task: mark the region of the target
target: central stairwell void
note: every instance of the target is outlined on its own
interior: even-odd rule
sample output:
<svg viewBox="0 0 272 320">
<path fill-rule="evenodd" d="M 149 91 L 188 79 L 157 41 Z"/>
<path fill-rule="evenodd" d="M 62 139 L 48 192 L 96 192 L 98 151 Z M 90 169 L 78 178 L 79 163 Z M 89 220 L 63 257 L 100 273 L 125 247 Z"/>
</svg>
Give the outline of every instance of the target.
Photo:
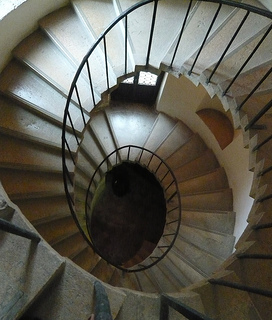
<svg viewBox="0 0 272 320">
<path fill-rule="evenodd" d="M 0 277 L 4 279 L 0 295 L 8 294 L 1 306 L 0 319 L 64 319 L 89 318 L 94 309 L 94 285 L 99 278 L 108 293 L 113 318 L 118 320 L 129 319 L 191 319 L 269 319 L 272 313 L 271 258 L 271 175 L 272 165 L 270 153 L 271 135 L 271 66 L 272 14 L 255 0 L 238 1 L 220 0 L 203 1 L 147 0 L 135 4 L 132 0 L 97 1 L 73 0 L 42 18 L 37 29 L 15 47 L 12 58 L 2 72 L 0 79 L 0 127 L 1 131 L 0 178 L 7 193 L 0 203 L 1 217 L 43 237 L 39 243 L 1 232 L 1 253 L 6 258 L 0 270 Z M 235 246 L 234 231 L 241 216 L 240 211 L 235 212 L 240 194 L 229 167 L 239 165 L 235 152 L 229 164 L 215 146 L 217 142 L 193 109 L 204 90 L 210 95 L 199 103 L 203 109 L 221 103 L 214 108 L 226 111 L 233 126 L 243 130 L 245 147 L 249 147 L 250 159 L 249 169 L 254 171 L 254 180 L 250 193 L 255 200 L 247 219 L 248 225 Z M 141 72 L 159 76 L 150 87 L 141 82 Z M 212 117 L 211 126 L 216 131 L 216 119 Z"/>
</svg>

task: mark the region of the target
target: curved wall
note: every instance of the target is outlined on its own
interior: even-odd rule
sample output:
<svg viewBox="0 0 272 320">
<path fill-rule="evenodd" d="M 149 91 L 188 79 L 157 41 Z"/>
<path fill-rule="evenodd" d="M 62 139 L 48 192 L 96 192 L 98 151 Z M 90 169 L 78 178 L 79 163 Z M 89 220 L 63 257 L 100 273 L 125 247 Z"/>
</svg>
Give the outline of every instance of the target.
<svg viewBox="0 0 272 320">
<path fill-rule="evenodd" d="M 2 70 L 10 58 L 12 49 L 23 39 L 32 32 L 38 27 L 38 20 L 44 16 L 60 7 L 65 5 L 70 2 L 67 0 L 28 0 L 26 1 L 20 0 L 21 4 L 16 8 L 18 1 L 14 1 L 14 5 L 10 7 L 14 9 L 7 14 L 1 19 L 0 24 L 0 37 L 1 41 L 0 54 L 0 71 Z M 4 1 L 0 1 L 0 5 L 3 4 Z"/>
<path fill-rule="evenodd" d="M 189 80 L 183 76 L 178 79 L 171 75 L 167 75 L 165 84 L 162 88 L 157 106 L 157 110 L 184 121 L 192 130 L 200 135 L 208 146 L 212 149 L 221 165 L 225 170 L 229 180 L 229 184 L 233 191 L 234 207 L 236 214 L 236 223 L 234 233 L 237 241 L 247 225 L 247 217 L 254 200 L 248 196 L 252 183 L 253 173 L 248 170 L 249 164 L 249 150 L 244 148 L 243 141 L 243 135 L 241 130 L 235 130 L 234 139 L 224 150 L 222 150 L 213 134 L 197 114 L 196 112 L 203 108 L 212 108 L 224 111 L 221 101 L 215 96 L 212 100 L 202 85 L 197 87 Z"/>
</svg>

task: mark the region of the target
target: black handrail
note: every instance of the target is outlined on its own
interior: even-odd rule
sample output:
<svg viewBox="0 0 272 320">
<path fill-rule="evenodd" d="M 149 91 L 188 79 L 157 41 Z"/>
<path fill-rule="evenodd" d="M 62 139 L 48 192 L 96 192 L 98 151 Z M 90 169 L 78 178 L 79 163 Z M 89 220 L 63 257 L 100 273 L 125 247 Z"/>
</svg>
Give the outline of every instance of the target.
<svg viewBox="0 0 272 320">
<path fill-rule="evenodd" d="M 161 297 L 160 318 L 160 320 L 165 320 L 169 319 L 169 307 L 173 308 L 175 310 L 180 313 L 184 316 L 189 320 L 212 320 L 211 318 L 203 314 L 188 306 L 176 299 L 167 295 L 163 294 Z"/>
<path fill-rule="evenodd" d="M 161 238 L 156 247 L 160 249 L 163 248 L 167 250 L 157 253 L 155 261 L 151 251 L 149 257 L 134 266 L 129 268 L 113 263 L 106 258 L 95 245 L 92 239 L 92 235 L 89 229 L 89 224 L 86 225 L 89 234 L 85 233 L 84 227 L 80 226 L 81 231 L 86 238 L 90 239 L 89 242 L 93 248 L 102 258 L 121 270 L 128 272 L 135 272 L 142 271 L 151 267 L 162 260 L 172 248 L 178 235 L 181 221 L 181 202 L 178 188 L 178 184 L 173 172 L 167 163 L 160 157 L 153 152 L 145 148 L 133 145 L 128 145 L 126 146 L 120 147 L 111 152 L 97 167 L 90 180 L 89 186 L 86 192 L 85 207 L 85 214 L 86 216 L 85 221 L 87 221 L 87 217 L 90 210 L 90 202 L 97 186 L 98 185 L 93 185 L 97 180 L 97 175 L 99 175 L 101 181 L 105 175 L 100 176 L 99 172 L 104 171 L 100 169 L 107 163 L 107 170 L 109 170 L 110 159 L 115 159 L 115 162 L 110 167 L 115 166 L 123 162 L 131 161 L 139 164 L 152 172 L 160 183 L 164 191 L 166 204 L 166 222 L 163 234 L 162 234 Z M 159 170 L 160 168 L 167 171 L 172 178 L 171 184 L 175 190 L 169 195 L 167 195 L 167 190 L 169 186 L 165 186 L 159 174 Z M 168 209 L 168 205 L 175 197 L 175 205 L 174 209 Z M 159 161 L 153 170 L 149 169 L 153 161 Z M 131 158 L 130 155 L 132 150 L 139 155 L 135 158 Z M 170 213 L 174 211 L 175 209 L 175 217 L 172 219 Z M 164 237 L 172 237 L 166 241 L 168 242 L 164 244 Z M 147 155 L 143 161 L 142 156 L 143 152 Z M 117 157 L 123 151 L 124 157 Z M 145 163 L 145 159 L 149 159 L 148 164 Z M 171 229 L 166 228 L 171 224 Z M 155 252 L 156 248 L 152 251 Z"/>
<path fill-rule="evenodd" d="M 90 96 L 95 108 L 98 103 L 96 99 L 97 93 L 93 79 L 92 70 L 89 59 L 96 49 L 104 47 L 106 82 L 106 92 L 110 93 L 109 69 L 107 51 L 106 36 L 116 25 L 120 23 L 124 29 L 124 72 L 123 77 L 126 77 L 128 72 L 128 37 L 129 15 L 136 10 L 150 3 L 154 3 L 153 13 L 151 18 L 151 26 L 149 36 L 149 41 L 147 51 L 146 64 L 140 68 L 149 70 L 152 56 L 152 48 L 154 33 L 158 22 L 156 13 L 159 8 L 160 2 L 157 0 L 145 0 L 134 5 L 125 11 L 112 22 L 98 38 L 96 42 L 83 59 L 75 75 L 70 89 L 64 114 L 62 137 L 62 148 L 63 170 L 64 186 L 68 201 L 72 214 L 75 218 L 73 190 L 70 190 L 72 185 L 73 178 L 71 173 L 65 160 L 72 160 L 75 166 L 76 161 L 70 147 L 70 141 L 66 137 L 66 132 L 72 132 L 77 145 L 80 145 L 81 139 L 81 130 L 77 130 L 76 119 L 72 117 L 69 108 L 73 95 L 76 94 L 81 118 L 79 120 L 84 126 L 88 123 L 87 114 L 81 99 L 77 84 L 79 77 L 86 72 L 90 85 Z M 229 49 L 247 20 L 248 16 L 254 14 L 261 17 L 266 17 L 272 21 L 272 13 L 263 9 L 239 2 L 228 0 L 202 0 L 198 2 L 216 3 L 218 5 L 217 16 L 222 6 L 227 6 L 239 9 L 244 10 L 245 14 L 237 29 L 225 47 L 223 54 L 219 55 L 215 65 L 211 66 L 211 70 L 207 76 L 206 83 L 210 83 L 217 71 L 219 67 L 224 60 Z M 231 97 L 231 89 L 239 78 L 243 73 L 244 68 L 251 60 L 272 30 L 272 24 L 270 23 L 262 37 L 251 53 L 237 69 L 235 76 L 225 80 L 228 85 L 220 91 L 223 96 Z M 177 56 L 178 50 L 182 43 L 184 32 L 189 22 L 190 13 L 192 12 L 192 0 L 189 0 L 185 17 L 181 23 L 181 29 L 179 33 L 172 57 L 167 70 L 172 73 L 173 69 L 173 63 Z M 260 86 L 266 82 L 271 73 L 271 67 L 260 79 L 256 79 L 256 84 L 253 84 L 253 89 L 244 95 L 243 100 L 237 107 L 237 112 L 243 108 L 244 110 L 248 106 Z M 247 126 L 245 126 L 245 130 L 262 128 L 256 123 L 264 118 L 271 106 L 271 101 L 264 106 L 260 106 L 258 112 L 252 115 Z M 191 73 L 209 38 L 209 29 L 203 39 L 203 41 L 192 66 L 190 70 L 184 71 Z M 272 135 L 265 138 L 254 147 L 253 151 L 258 149 L 272 139 Z M 271 171 L 272 167 L 269 167 L 260 172 L 259 176 L 262 176 Z M 257 228 L 270 228 L 271 224 L 255 226 Z M 272 195 L 267 195 L 266 197 L 259 199 L 260 202 L 271 198 Z M 251 288 L 243 288 L 251 293 Z M 219 84 L 213 79 L 213 85 Z M 175 71 L 182 72 L 182 65 L 180 69 Z M 217 283 L 211 279 L 210 283 Z M 89 238 L 85 239 L 91 244 Z M 167 172 L 161 181 L 167 176 Z M 116 162 L 118 157 L 116 152 Z M 78 221 L 76 222 L 80 228 Z M 229 283 L 224 284 L 229 286 Z M 216 19 L 215 15 L 213 21 Z"/>
</svg>

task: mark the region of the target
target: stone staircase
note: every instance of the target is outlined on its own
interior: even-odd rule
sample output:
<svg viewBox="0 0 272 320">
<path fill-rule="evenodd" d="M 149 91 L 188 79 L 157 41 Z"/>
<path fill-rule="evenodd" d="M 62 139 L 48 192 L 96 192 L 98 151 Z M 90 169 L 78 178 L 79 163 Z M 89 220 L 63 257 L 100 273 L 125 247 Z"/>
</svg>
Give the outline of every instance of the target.
<svg viewBox="0 0 272 320">
<path fill-rule="evenodd" d="M 88 318 L 93 310 L 93 284 L 96 277 L 104 282 L 111 304 L 113 317 L 117 319 L 159 319 L 160 293 L 166 293 L 214 319 L 268 319 L 271 314 L 271 260 L 266 257 L 271 253 L 270 218 L 270 162 L 269 143 L 254 150 L 269 134 L 270 127 L 269 114 L 257 123 L 266 125 L 266 131 L 255 128 L 245 132 L 244 144 L 250 148 L 250 169 L 255 170 L 251 196 L 256 199 L 249 215 L 248 226 L 236 245 L 236 251 L 233 255 L 235 214 L 233 210 L 233 196 L 226 174 L 213 152 L 202 139 L 181 120 L 172 116 L 171 112 L 161 112 L 145 105 L 108 101 L 104 93 L 107 89 L 103 45 L 99 46 L 91 61 L 94 86 L 93 98 L 91 95 L 87 69 L 80 76 L 78 81 L 85 119 L 90 121 L 85 129 L 80 119 L 80 103 L 74 93 L 69 111 L 75 122 L 75 131 L 82 140 L 79 150 L 73 135 L 73 128 L 68 124 L 65 134 L 77 163 L 75 172 L 72 160 L 66 162 L 74 182 L 74 194 L 77 212 L 83 212 L 84 192 L 92 171 L 111 150 L 127 144 L 140 145 L 154 151 L 170 165 L 177 179 L 182 201 L 182 224 L 174 247 L 160 263 L 143 272 L 124 274 L 96 255 L 84 240 L 69 212 L 63 187 L 61 153 L 62 118 L 71 82 L 79 64 L 99 35 L 118 14 L 132 5 L 134 1 L 126 0 L 100 2 L 76 0 L 39 20 L 39 28 L 23 40 L 13 51 L 13 57 L 2 72 L 0 79 L 0 135 L 2 151 L 0 155 L 0 179 L 8 196 L 2 191 L 9 208 L 0 209 L 2 217 L 31 230 L 37 231 L 44 239 L 37 245 L 27 240 L 1 232 L 1 254 L 5 259 L 1 264 L 1 279 L 5 279 L 1 297 L 9 296 L 1 306 L 1 319 L 31 319 L 35 317 L 42 319 L 63 319 Z M 210 83 L 205 84 L 218 57 L 217 48 L 222 50 L 244 15 L 244 11 L 224 5 L 213 27 L 203 51 L 192 72 L 190 70 L 218 4 L 193 1 L 182 40 L 189 45 L 179 47 L 173 63 L 171 59 L 178 38 L 182 20 L 186 15 L 188 3 L 172 1 L 160 1 L 158 8 L 158 23 L 156 27 L 150 60 L 151 70 L 161 69 L 176 75 L 183 74 L 196 84 L 201 83 L 211 96 L 218 95 L 225 109 L 231 111 L 235 125 L 245 128 L 256 113 L 271 100 L 271 75 L 239 112 L 235 110 L 255 86 L 253 79 L 264 77 L 271 67 L 271 33 L 225 97 L 219 94 L 226 89 L 246 55 L 262 37 L 271 23 L 270 19 L 251 15 L 239 37 L 234 41 Z M 127 73 L 133 73 L 146 64 L 146 53 L 142 49 L 148 42 L 153 5 L 148 3 L 130 16 Z M 124 58 L 120 52 L 124 52 L 124 25 L 111 31 L 107 41 L 109 60 L 108 79 L 110 89 L 123 80 Z M 222 280 L 266 291 L 266 295 L 243 291 L 219 284 Z M 184 318 L 172 310 L 168 319 Z M 192 101 L 197 92 L 197 86 L 194 93 L 190 93 Z M 255 6 L 257 1 L 245 1 Z M 99 108 L 92 109 L 101 100 Z M 262 253 L 266 258 L 255 256 Z M 162 92 L 160 98 L 166 99 Z"/>
</svg>

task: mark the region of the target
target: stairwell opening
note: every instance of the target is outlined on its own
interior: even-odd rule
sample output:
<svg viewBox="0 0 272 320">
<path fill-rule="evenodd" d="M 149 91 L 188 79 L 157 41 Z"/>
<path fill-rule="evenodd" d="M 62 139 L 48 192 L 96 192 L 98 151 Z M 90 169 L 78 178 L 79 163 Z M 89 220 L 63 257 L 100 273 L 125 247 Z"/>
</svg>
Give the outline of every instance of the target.
<svg viewBox="0 0 272 320">
<path fill-rule="evenodd" d="M 161 237 L 165 226 L 166 218 L 166 203 L 163 189 L 156 177 L 146 168 L 136 163 L 124 161 L 106 172 L 105 176 L 100 182 L 94 194 L 90 209 L 87 215 L 87 221 L 88 229 L 96 249 L 107 261 L 115 265 L 119 265 L 126 268 L 131 267 L 139 263 L 149 256 L 155 248 Z"/>
</svg>

